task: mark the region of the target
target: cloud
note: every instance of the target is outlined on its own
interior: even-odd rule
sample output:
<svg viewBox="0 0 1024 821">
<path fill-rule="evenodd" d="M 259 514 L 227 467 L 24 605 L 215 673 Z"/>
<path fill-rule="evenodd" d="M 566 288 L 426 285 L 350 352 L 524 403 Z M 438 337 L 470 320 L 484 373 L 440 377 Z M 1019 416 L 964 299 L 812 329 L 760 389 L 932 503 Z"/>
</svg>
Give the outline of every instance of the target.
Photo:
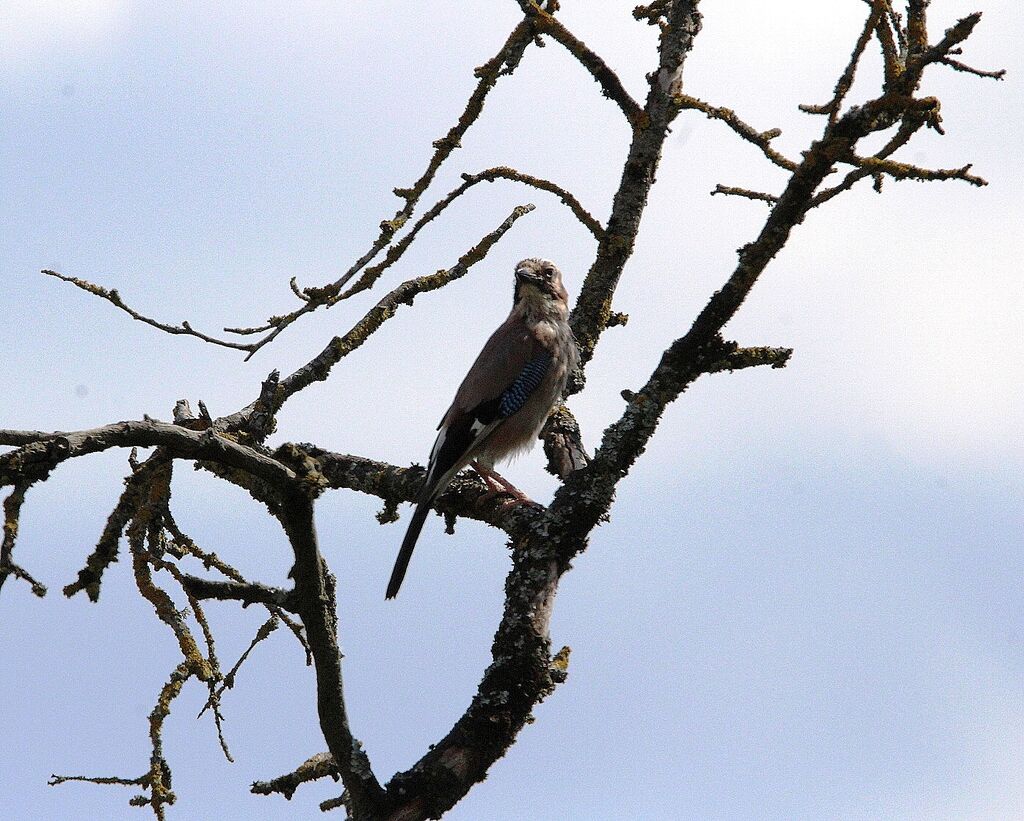
<svg viewBox="0 0 1024 821">
<path fill-rule="evenodd" d="M 103 47 L 125 29 L 129 10 L 128 0 L 6 0 L 0 7 L 0 67 L 5 70 L 30 67 L 39 61 L 70 54 L 74 55 L 91 52 Z"/>
</svg>

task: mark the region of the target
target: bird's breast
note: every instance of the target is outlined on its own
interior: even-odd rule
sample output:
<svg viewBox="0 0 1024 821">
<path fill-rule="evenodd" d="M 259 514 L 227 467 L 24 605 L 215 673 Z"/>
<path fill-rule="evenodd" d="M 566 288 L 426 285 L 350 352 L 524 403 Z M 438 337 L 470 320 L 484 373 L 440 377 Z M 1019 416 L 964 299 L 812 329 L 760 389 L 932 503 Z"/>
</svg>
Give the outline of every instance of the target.
<svg viewBox="0 0 1024 821">
<path fill-rule="evenodd" d="M 549 351 L 555 348 L 558 341 L 559 334 L 556 325 L 549 321 L 541 321 L 534 325 L 533 332 L 535 339 Z"/>
</svg>

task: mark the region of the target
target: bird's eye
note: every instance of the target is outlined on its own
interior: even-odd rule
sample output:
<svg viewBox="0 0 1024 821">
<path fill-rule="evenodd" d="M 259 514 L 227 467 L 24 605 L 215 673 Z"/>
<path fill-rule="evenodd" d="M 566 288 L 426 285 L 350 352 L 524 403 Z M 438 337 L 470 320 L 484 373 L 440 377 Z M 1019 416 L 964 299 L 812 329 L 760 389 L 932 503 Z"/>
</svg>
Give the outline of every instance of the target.
<svg viewBox="0 0 1024 821">
<path fill-rule="evenodd" d="M 547 279 L 551 279 L 555 270 L 549 266 L 545 266 L 542 270 L 543 276 Z"/>
</svg>

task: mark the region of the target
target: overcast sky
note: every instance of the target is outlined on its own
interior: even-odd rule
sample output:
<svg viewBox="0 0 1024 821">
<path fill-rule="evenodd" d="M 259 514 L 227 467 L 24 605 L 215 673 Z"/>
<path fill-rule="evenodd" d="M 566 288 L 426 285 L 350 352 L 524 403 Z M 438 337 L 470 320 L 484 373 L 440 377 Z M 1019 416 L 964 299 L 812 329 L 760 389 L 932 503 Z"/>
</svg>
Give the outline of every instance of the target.
<svg viewBox="0 0 1024 821">
<path fill-rule="evenodd" d="M 986 12 L 963 57 L 982 68 L 1008 68 L 1003 84 L 932 69 L 922 91 L 940 96 L 947 135 L 921 134 L 901 156 L 931 167 L 973 166 L 991 185 L 888 183 L 881 197 L 865 185 L 809 215 L 727 330 L 740 343 L 794 346 L 790 367 L 705 377 L 669 409 L 645 456 L 621 486 L 611 522 L 600 528 L 559 589 L 551 641 L 573 647 L 568 681 L 540 708 L 511 751 L 450 815 L 451 819 L 1018 819 L 1024 816 L 1023 408 L 1021 138 L 1024 17 L 1013 0 L 934 0 L 932 37 L 969 11 Z M 449 265 L 521 202 L 537 204 L 467 278 L 423 298 L 282 412 L 275 441 L 307 441 L 404 465 L 426 460 L 439 416 L 482 342 L 508 311 L 513 262 L 535 254 L 557 261 L 574 296 L 594 253 L 593 239 L 553 197 L 504 182 L 477 188 L 431 226 L 375 291 L 304 320 L 246 364 L 238 354 L 158 332 L 37 271 L 47 267 L 108 285 L 145 313 L 208 330 L 256 323 L 295 306 L 286 282 L 324 284 L 362 253 L 399 204 L 390 191 L 419 177 L 435 140 L 455 122 L 473 85 L 472 69 L 492 56 L 518 18 L 516 3 L 137 3 L 115 0 L 5 0 L 0 6 L 0 428 L 73 429 L 149 415 L 167 419 L 177 398 L 203 399 L 216 416 L 247 404 L 270 369 L 294 370 L 399 281 Z M 27 497 L 17 558 L 51 589 L 43 601 L 12 580 L 0 597 L 0 818 L 144 818 L 125 788 L 45 784 L 50 773 L 137 776 L 148 767 L 147 714 L 176 660 L 176 642 L 134 590 L 125 560 L 108 570 L 99 605 L 60 595 L 94 545 L 128 470 L 124 452 L 67 465 Z M 431 517 L 399 599 L 385 603 L 382 594 L 406 521 L 379 527 L 374 499 L 335 491 L 318 505 L 322 548 L 339 580 L 340 626 L 351 720 L 382 780 L 413 763 L 464 710 L 487 663 L 509 560 L 499 532 L 462 522 L 453 538 Z M 707 195 L 716 183 L 779 191 L 784 176 L 720 125 L 687 113 L 674 126 L 639 238 L 615 301 L 631 322 L 604 335 L 584 393 L 571 401 L 590 449 L 622 410 L 621 389 L 636 388 L 734 266 L 735 249 L 754 238 L 767 212 L 763 204 Z M 166 727 L 179 819 L 309 818 L 339 784 L 306 785 L 292 800 L 249 796 L 248 783 L 282 774 L 325 746 L 315 721 L 314 680 L 296 644 L 282 630 L 256 651 L 224 704 L 234 765 L 221 758 L 199 684 L 189 684 Z M 783 128 L 777 147 L 796 157 L 822 126 L 796 106 L 827 101 L 866 12 L 860 0 L 706 3 L 704 29 L 685 71 L 688 92 L 735 110 L 758 129 Z M 460 174 L 506 163 L 565 185 L 604 220 L 629 139 L 619 112 L 556 44 L 530 49 L 517 74 L 504 80 L 423 203 L 451 190 Z M 290 551 L 275 525 L 244 493 L 179 465 L 173 497 L 180 521 L 199 542 L 262 581 L 284 585 Z M 656 33 L 631 19 L 632 3 L 563 1 L 563 18 L 642 98 Z M 260 624 L 258 612 L 210 606 L 222 661 L 232 664 Z M 541 502 L 555 487 L 535 451 L 503 472 Z M 866 95 L 880 72 L 872 63 L 854 90 Z"/>
</svg>

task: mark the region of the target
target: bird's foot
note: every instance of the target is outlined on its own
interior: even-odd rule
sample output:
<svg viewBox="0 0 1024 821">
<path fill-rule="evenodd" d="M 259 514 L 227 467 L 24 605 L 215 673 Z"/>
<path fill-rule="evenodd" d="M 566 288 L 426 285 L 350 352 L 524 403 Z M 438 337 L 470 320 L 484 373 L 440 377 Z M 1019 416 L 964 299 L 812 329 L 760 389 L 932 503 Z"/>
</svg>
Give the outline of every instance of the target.
<svg viewBox="0 0 1024 821">
<path fill-rule="evenodd" d="M 480 504 L 496 496 L 502 495 L 510 497 L 501 502 L 503 507 L 508 507 L 520 505 L 538 506 L 539 505 L 517 488 L 510 482 L 492 469 L 476 461 L 472 461 L 471 465 L 482 478 L 488 489 L 480 499 Z"/>
</svg>

